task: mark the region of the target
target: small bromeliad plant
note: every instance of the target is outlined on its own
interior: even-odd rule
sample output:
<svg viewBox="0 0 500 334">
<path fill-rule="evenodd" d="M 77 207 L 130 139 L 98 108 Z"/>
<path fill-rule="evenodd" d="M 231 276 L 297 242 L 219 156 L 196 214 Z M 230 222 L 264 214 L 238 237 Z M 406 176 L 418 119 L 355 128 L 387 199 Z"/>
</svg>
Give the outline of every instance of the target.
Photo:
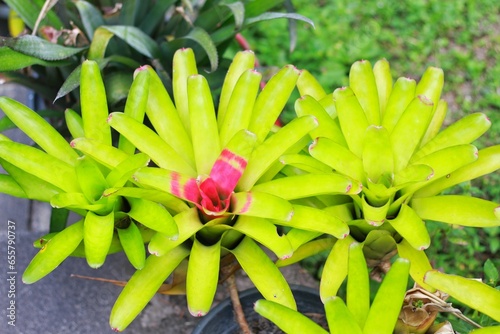
<svg viewBox="0 0 500 334">
<path fill-rule="evenodd" d="M 309 72 L 303 71 L 298 81 L 298 88 L 303 97 L 296 102 L 296 115 L 315 115 L 320 125 L 309 133 L 314 141 L 306 154 L 282 157 L 283 162 L 289 164 L 282 170 L 288 177 L 257 185 L 254 189 L 278 195 L 287 193 L 285 183 L 299 183 L 303 178 L 316 183 L 317 188 L 323 187 L 322 177 L 333 174 L 347 177 L 360 185 L 361 191 L 353 195 L 340 195 L 325 188 L 321 196 L 303 199 L 346 222 L 350 228 L 350 234 L 346 239 L 336 241 L 329 238 L 314 239 L 314 234 L 309 234 L 291 258 L 277 261 L 279 266 L 290 264 L 323 250 L 332 249 L 323 268 L 320 287 L 321 298 L 325 302 L 337 294 L 346 277 L 352 280 L 350 273 L 351 260 L 348 254 L 352 243 L 362 243 L 367 265 L 372 268 L 370 276 L 377 278 L 389 269 L 391 258 L 396 254 L 410 261 L 410 275 L 417 284 L 429 292 L 440 291 L 500 322 L 500 292 L 483 283 L 433 270 L 425 251 L 431 244 L 425 221 L 431 220 L 456 225 L 488 228 L 500 225 L 500 206 L 496 203 L 474 197 L 440 194 L 454 185 L 497 171 L 500 167 L 500 145 L 478 149 L 472 143 L 490 127 L 490 121 L 483 113 L 473 113 L 441 130 L 447 109 L 446 101 L 440 100 L 444 79 L 442 69 L 429 67 L 419 82 L 408 78 L 399 78 L 394 84 L 387 60 L 380 60 L 372 67 L 369 61 L 358 61 L 352 65 L 349 78 L 349 87 L 338 88 L 331 94 L 327 94 Z M 369 312 L 370 295 L 366 292 L 362 298 L 349 299 L 352 284 L 348 284 L 347 307 L 356 319 L 367 319 Z M 425 328 L 420 328 L 419 333 L 426 333 L 432 322 Z M 386 296 L 387 303 L 396 303 L 391 296 Z M 393 329 L 398 318 L 393 318 L 392 323 Z M 364 320 L 357 325 L 364 329 Z"/>
</svg>

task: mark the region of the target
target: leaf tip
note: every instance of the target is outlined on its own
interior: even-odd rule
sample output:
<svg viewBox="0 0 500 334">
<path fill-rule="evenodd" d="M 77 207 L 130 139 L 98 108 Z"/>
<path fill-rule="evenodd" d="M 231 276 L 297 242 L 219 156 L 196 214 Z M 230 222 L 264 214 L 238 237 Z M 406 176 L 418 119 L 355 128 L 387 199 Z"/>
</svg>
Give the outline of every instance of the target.
<svg viewBox="0 0 500 334">
<path fill-rule="evenodd" d="M 191 315 L 195 317 L 202 317 L 206 315 L 207 313 L 206 311 L 196 310 L 197 311 L 190 309 L 192 308 L 188 308 Z"/>
<path fill-rule="evenodd" d="M 310 144 L 308 149 L 310 153 L 317 145 L 319 140 L 319 139 L 320 138 L 315 138 L 313 142 Z"/>
</svg>

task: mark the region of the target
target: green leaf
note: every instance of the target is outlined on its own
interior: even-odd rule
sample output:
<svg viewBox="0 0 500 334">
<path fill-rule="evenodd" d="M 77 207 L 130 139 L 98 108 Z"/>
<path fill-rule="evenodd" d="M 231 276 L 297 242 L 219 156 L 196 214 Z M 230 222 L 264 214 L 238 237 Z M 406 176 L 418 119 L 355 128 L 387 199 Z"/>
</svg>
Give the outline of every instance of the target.
<svg viewBox="0 0 500 334">
<path fill-rule="evenodd" d="M 489 285 L 495 286 L 497 283 L 499 279 L 499 272 L 495 265 L 491 259 L 487 259 L 484 265 L 484 271 L 486 283 L 491 284 Z"/>
<path fill-rule="evenodd" d="M 66 79 L 61 87 L 58 92 L 54 100 L 54 102 L 60 98 L 68 94 L 80 86 L 81 64 L 75 68 Z M 98 64 L 100 69 L 105 67 L 109 61 L 109 59 L 102 59 L 100 60 L 96 60 Z"/>
<path fill-rule="evenodd" d="M 155 5 L 154 5 L 140 24 L 139 27 L 143 32 L 147 34 L 151 34 L 157 26 L 159 24 L 163 21 L 165 16 L 165 12 L 175 3 L 175 0 L 166 0 L 162 1 L 156 1 Z"/>
<path fill-rule="evenodd" d="M 239 1 L 229 4 L 225 4 L 231 11 L 234 17 L 235 25 L 235 29 L 237 30 L 241 29 L 242 26 L 244 22 L 245 14 L 245 9 L 244 4 L 240 1 Z"/>
<path fill-rule="evenodd" d="M 57 92 L 55 88 L 48 85 L 47 82 L 42 82 L 42 79 L 36 78 L 28 77 L 19 72 L 1 72 L 2 79 L 6 82 L 17 83 L 30 89 L 35 91 L 39 94 L 45 99 L 49 99 L 49 100 L 53 99 Z"/>
<path fill-rule="evenodd" d="M 132 83 L 133 77 L 132 72 L 114 72 L 105 77 L 105 82 L 106 92 L 108 104 L 112 106 L 115 105 L 119 102 L 126 99 L 129 90 Z"/>
<path fill-rule="evenodd" d="M 75 1 L 75 4 L 79 12 L 85 32 L 89 40 L 92 40 L 94 35 L 95 30 L 100 26 L 106 25 L 103 17 L 98 9 L 90 3 L 86 1 Z"/>
<path fill-rule="evenodd" d="M 208 33 L 204 30 L 198 27 L 194 27 L 186 36 L 179 38 L 182 39 L 189 39 L 194 41 L 202 47 L 206 53 L 209 59 L 211 67 L 212 72 L 216 70 L 218 66 L 218 56 L 217 49 L 213 41 Z"/>
<path fill-rule="evenodd" d="M 0 133 L 7 130 L 11 129 L 16 128 L 16 126 L 7 116 L 3 116 L 5 117 L 0 118 Z M 50 118 L 59 118 L 59 119 L 63 117 L 63 115 L 61 112 L 52 110 L 38 110 L 37 112 L 40 116 Z"/>
<path fill-rule="evenodd" d="M 120 24 L 130 26 L 134 26 L 137 21 L 138 17 L 140 13 L 138 12 L 144 12 L 149 6 L 150 1 L 129 0 L 123 2 L 119 14 L 119 18 L 118 20 Z M 142 6 L 144 8 L 141 8 L 141 4 Z"/>
<path fill-rule="evenodd" d="M 73 71 L 66 79 L 66 80 L 61 87 L 58 92 L 54 102 L 60 98 L 68 94 L 80 86 L 80 82 L 81 64 L 73 70 Z M 140 64 L 134 60 L 126 57 L 115 55 L 102 59 L 94 59 L 98 64 L 98 65 L 101 70 L 107 66 L 109 62 L 118 63 L 126 66 L 132 69 L 139 68 Z"/>
<path fill-rule="evenodd" d="M 87 58 L 94 60 L 104 58 L 109 41 L 115 35 L 107 29 L 100 27 L 95 30 L 92 42 L 91 42 Z"/>
<path fill-rule="evenodd" d="M 59 60 L 66 59 L 86 49 L 87 48 L 76 48 L 66 47 L 56 44 L 50 42 L 38 37 L 30 35 L 26 35 L 16 38 L 0 38 L 0 46 L 7 46 L 14 50 L 30 56 L 36 57 L 43 60 Z"/>
<path fill-rule="evenodd" d="M 160 50 L 156 42 L 152 38 L 136 27 L 130 26 L 104 26 L 104 28 L 108 30 L 127 43 L 127 44 L 140 53 L 145 56 L 154 59 L 160 57 Z"/>
<path fill-rule="evenodd" d="M 0 63 L 0 72 L 8 71 L 12 71 L 28 67 L 34 65 L 40 65 L 48 67 L 57 67 L 66 65 L 68 63 L 65 61 L 46 61 L 33 56 L 26 55 L 17 51 L 5 46 L 0 48 L 0 59 L 3 59 Z"/>
<path fill-rule="evenodd" d="M 314 28 L 315 28 L 314 23 L 312 20 L 302 15 L 295 13 L 287 13 L 271 12 L 267 12 L 255 17 L 252 17 L 245 20 L 245 24 L 248 26 L 259 22 L 264 21 L 276 19 L 283 18 L 298 20 L 305 22 L 312 26 Z"/>
<path fill-rule="evenodd" d="M 280 4 L 284 3 L 284 0 L 256 0 L 254 1 L 248 1 L 245 7 L 246 9 L 246 14 L 249 18 L 250 17 L 256 16 L 266 12 Z"/>
</svg>

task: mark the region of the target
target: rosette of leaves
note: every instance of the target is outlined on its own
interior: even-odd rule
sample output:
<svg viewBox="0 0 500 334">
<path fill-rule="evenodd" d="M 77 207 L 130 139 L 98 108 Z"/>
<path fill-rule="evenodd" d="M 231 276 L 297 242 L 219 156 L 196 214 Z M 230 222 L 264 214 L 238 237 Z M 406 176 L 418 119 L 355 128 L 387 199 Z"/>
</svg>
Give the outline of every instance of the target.
<svg viewBox="0 0 500 334">
<path fill-rule="evenodd" d="M 149 157 L 157 165 L 139 169 L 133 176 L 134 182 L 143 187 L 172 195 L 184 201 L 190 208 L 173 217 L 179 228 L 179 236 L 175 241 L 162 233 L 154 234 L 148 246 L 150 255 L 143 269 L 133 275 L 118 298 L 111 314 L 110 325 L 116 330 L 123 330 L 145 306 L 173 271 L 179 277 L 186 277 L 185 288 L 190 313 L 200 317 L 210 310 L 225 258 L 234 258 L 265 298 L 294 309 L 295 302 L 287 283 L 275 265 L 257 244 L 262 244 L 280 258 L 290 257 L 294 251 L 293 241 L 278 232 L 277 227 L 284 226 L 320 233 L 325 229 L 338 238 L 344 238 L 349 232 L 346 224 L 318 209 L 301 205 L 295 205 L 285 198 L 254 189 L 276 176 L 283 166 L 278 158 L 284 154 L 294 154 L 302 150 L 310 141 L 308 133 L 318 126 L 316 117 L 309 115 L 297 118 L 282 128 L 273 126 L 294 88 L 300 72 L 292 66 L 285 66 L 259 91 L 261 74 L 253 69 L 255 58 L 253 52 L 239 52 L 230 66 L 223 85 L 217 110 L 205 77 L 198 74 L 192 49 L 181 49 L 174 55 L 173 102 L 151 67 L 141 67 L 137 72 L 150 74 L 149 93 L 146 113 L 152 124 L 152 129 L 119 112 L 110 113 L 108 121 L 111 127 Z M 347 179 L 339 177 L 346 182 L 338 187 L 340 193 L 356 192 L 359 188 L 351 185 Z M 334 187 L 339 178 L 335 176 L 324 180 Z M 312 188 L 306 187 L 297 192 L 310 192 Z M 186 257 L 188 265 L 181 265 Z"/>
<path fill-rule="evenodd" d="M 273 125 L 294 89 L 300 73 L 294 66 L 284 66 L 260 92 L 261 74 L 254 70 L 255 58 L 251 51 L 237 53 L 224 81 L 216 113 L 213 99 L 207 80 L 198 73 L 193 49 L 181 49 L 175 54 L 173 62 L 173 97 L 169 95 L 157 72 L 146 65 L 137 69 L 124 111 L 109 114 L 104 84 L 96 61 L 88 60 L 83 63 L 80 88 L 82 117 L 71 110 L 65 111 L 67 125 L 74 139 L 69 143 L 39 115 L 11 99 L 1 98 L 1 106 L 16 125 L 33 139 L 39 148 L 13 142 L 3 135 L 0 142 L 2 164 L 9 173 L 0 176 L 0 191 L 11 195 L 50 202 L 53 206 L 72 210 L 86 217 L 80 222 L 70 225 L 55 235 L 46 236 L 36 243 L 41 249 L 23 274 L 23 281 L 31 283 L 47 275 L 70 255 L 82 255 L 81 246 L 90 266 L 102 265 L 107 253 L 124 249 L 130 260 L 138 258 L 143 260 L 116 302 L 110 320 L 113 329 L 122 330 L 135 318 L 159 289 L 166 290 L 164 280 L 174 272 L 174 283 L 167 287 L 186 293 L 190 312 L 197 317 L 206 314 L 210 308 L 217 286 L 222 262 L 236 260 L 266 298 L 295 309 L 295 301 L 288 285 L 275 265 L 258 244 L 264 245 L 279 258 L 291 257 L 296 241 L 280 234 L 278 227 L 287 226 L 317 234 L 326 231 L 338 238 L 345 238 L 350 230 L 345 223 L 316 208 L 293 204 L 285 198 L 254 190 L 256 184 L 265 183 L 276 176 L 283 166 L 279 156 L 300 152 L 309 142 L 308 133 L 319 125 L 314 116 L 299 117 L 282 128 Z M 360 189 L 345 177 L 329 176 L 322 179 L 341 193 L 354 193 Z M 294 196 L 301 197 L 313 190 L 305 184 Z M 136 225 L 135 238 L 122 231 Z M 143 242 L 147 242 L 150 255 L 145 261 Z M 118 132 L 117 142 L 112 140 L 112 128 Z M 147 116 L 150 126 L 143 125 Z"/>
<path fill-rule="evenodd" d="M 0 67 L 3 79 L 24 85 L 39 93 L 48 103 L 55 101 L 51 107 L 61 111 L 68 107 L 75 108 L 79 105 L 78 85 L 83 59 L 95 60 L 103 71 L 103 77 L 107 90 L 108 103 L 113 110 L 121 110 L 132 80 L 132 73 L 138 67 L 145 64 L 152 65 L 170 90 L 172 74 L 171 63 L 174 51 L 182 46 L 194 48 L 200 66 L 209 71 L 220 80 L 211 80 L 216 88 L 222 79 L 228 62 L 219 60 L 235 35 L 250 25 L 269 19 L 286 18 L 311 21 L 295 13 L 273 12 L 269 10 L 283 7 L 284 0 L 262 1 L 166 1 L 93 1 L 9 0 L 5 3 L 22 18 L 28 31 L 33 33 L 14 37 L 2 37 L 0 43 L 0 52 L 2 60 Z"/>
<path fill-rule="evenodd" d="M 455 185 L 497 171 L 500 167 L 500 144 L 478 150 L 472 143 L 491 126 L 489 119 L 482 113 L 471 114 L 443 128 L 447 107 L 446 102 L 440 98 L 444 82 L 443 71 L 429 66 L 418 83 L 412 79 L 401 77 L 394 84 L 387 60 L 380 60 L 372 67 L 369 61 L 358 61 L 352 65 L 349 78 L 349 87 L 338 88 L 331 94 L 327 94 L 309 72 L 303 70 L 297 84 L 302 97 L 296 103 L 297 116 L 315 115 L 320 125 L 309 134 L 314 141 L 309 147 L 308 154 L 290 155 L 280 158 L 288 166 L 282 170 L 289 176 L 285 180 L 276 179 L 256 186 L 254 189 L 285 197 L 292 187 L 303 179 L 312 181 L 324 175 L 341 175 L 362 184 L 362 191 L 354 195 L 340 195 L 323 188 L 321 195 L 306 199 L 313 205 L 346 222 L 350 228 L 350 236 L 335 243 L 325 263 L 322 275 L 320 291 L 323 300 L 336 295 L 348 272 L 349 263 L 347 253 L 351 241 L 362 242 L 367 264 L 375 269 L 370 274 L 375 278 L 390 267 L 389 260 L 397 253 L 411 262 L 410 274 L 419 285 L 432 292 L 438 289 L 497 320 L 500 316 L 499 292 L 481 283 L 433 271 L 424 250 L 430 246 L 430 239 L 425 222 L 430 220 L 460 226 L 491 227 L 500 225 L 500 210 L 498 204 L 481 198 L 441 194 Z M 278 261 L 278 265 L 285 265 L 331 247 L 331 239 L 314 240 L 303 238 L 304 242 L 291 259 Z"/>
</svg>

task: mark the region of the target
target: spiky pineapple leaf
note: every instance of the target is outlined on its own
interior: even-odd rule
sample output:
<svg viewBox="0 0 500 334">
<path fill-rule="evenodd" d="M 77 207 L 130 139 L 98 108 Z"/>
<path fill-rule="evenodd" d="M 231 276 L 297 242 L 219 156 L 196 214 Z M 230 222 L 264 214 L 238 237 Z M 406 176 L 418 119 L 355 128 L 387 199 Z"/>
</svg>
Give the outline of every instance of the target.
<svg viewBox="0 0 500 334">
<path fill-rule="evenodd" d="M 50 61 L 66 59 L 86 49 L 87 48 L 79 48 L 67 47 L 52 43 L 39 37 L 30 35 L 26 35 L 16 38 L 0 38 L 0 46 L 6 46 L 18 52 L 44 60 Z"/>
<path fill-rule="evenodd" d="M 40 65 L 50 67 L 56 67 L 63 66 L 67 64 L 67 62 L 63 60 L 61 61 L 46 61 L 33 56 L 23 54 L 5 46 L 0 48 L 0 59 L 2 59 L 2 62 L 0 62 L 0 72 L 9 71 L 13 71 L 34 65 Z"/>
</svg>

